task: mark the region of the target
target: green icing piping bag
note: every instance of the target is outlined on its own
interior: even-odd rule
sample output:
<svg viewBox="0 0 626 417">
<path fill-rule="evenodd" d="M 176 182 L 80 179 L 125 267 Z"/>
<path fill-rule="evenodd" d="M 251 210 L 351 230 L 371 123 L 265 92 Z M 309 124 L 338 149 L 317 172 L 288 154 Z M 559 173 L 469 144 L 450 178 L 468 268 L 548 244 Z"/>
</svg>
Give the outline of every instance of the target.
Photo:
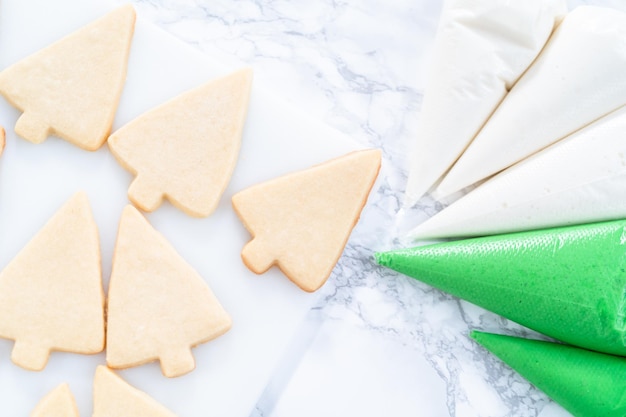
<svg viewBox="0 0 626 417">
<path fill-rule="evenodd" d="M 509 234 L 462 240 L 375 254 L 378 263 L 454 295 L 544 334 L 571 344 L 598 351 L 626 356 L 625 330 L 626 252 L 626 220 L 614 221 Z"/>
<path fill-rule="evenodd" d="M 534 385 L 574 415 L 578 417 L 626 417 L 626 358 L 599 353 L 561 344 L 473 331 L 471 335 L 476 341 L 494 354 Z"/>
</svg>

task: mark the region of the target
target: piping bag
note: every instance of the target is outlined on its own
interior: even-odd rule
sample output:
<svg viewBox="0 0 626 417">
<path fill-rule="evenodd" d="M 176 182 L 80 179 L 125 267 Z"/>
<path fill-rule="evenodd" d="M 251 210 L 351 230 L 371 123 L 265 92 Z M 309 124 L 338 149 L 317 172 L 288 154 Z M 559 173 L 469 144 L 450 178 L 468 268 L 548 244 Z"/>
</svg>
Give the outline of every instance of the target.
<svg viewBox="0 0 626 417">
<path fill-rule="evenodd" d="M 492 236 L 448 242 L 376 254 L 376 259 L 379 264 L 404 274 L 489 310 L 536 331 L 570 344 L 601 352 L 626 356 L 625 325 L 626 297 L 626 220 L 613 221 Z"/>
<path fill-rule="evenodd" d="M 474 331 L 471 337 L 570 412 L 577 417 L 622 417 L 626 415 L 626 358 L 603 354 L 561 344 Z"/>
</svg>

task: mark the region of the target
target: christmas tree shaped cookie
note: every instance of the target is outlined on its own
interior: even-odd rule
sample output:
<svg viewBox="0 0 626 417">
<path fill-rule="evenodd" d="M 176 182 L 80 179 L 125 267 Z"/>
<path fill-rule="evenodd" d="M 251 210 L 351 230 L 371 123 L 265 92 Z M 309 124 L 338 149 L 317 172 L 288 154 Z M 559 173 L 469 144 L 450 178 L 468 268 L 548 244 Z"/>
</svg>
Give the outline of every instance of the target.
<svg viewBox="0 0 626 417">
<path fill-rule="evenodd" d="M 555 343 L 547 342 L 479 332 L 473 332 L 472 337 L 478 342 L 506 363 L 570 412 L 577 417 L 623 417 L 626 413 L 626 359 Z"/>
<path fill-rule="evenodd" d="M 266 272 L 272 265 L 277 265 L 289 279 L 305 291 L 313 292 L 325 283 L 342 253 L 351 232 L 358 220 L 380 168 L 381 155 L 379 150 L 366 150 L 352 153 L 305 170 L 287 175 L 253 186 L 234 195 L 232 200 L 234 209 L 253 238 L 242 250 L 242 259 L 249 269 L 258 274 Z"/>
<path fill-rule="evenodd" d="M 152 211 L 159 207 L 164 197 L 187 214 L 198 217 L 206 217 L 214 211 L 229 181 L 237 161 L 248 104 L 252 79 L 252 70 L 243 69 L 184 93 L 164 104 L 140 116 L 112 134 L 108 141 L 111 150 L 121 164 L 136 176 L 129 189 L 129 198 L 136 206 L 145 211 Z"/>
<path fill-rule="evenodd" d="M 15 340 L 12 356 L 13 363 L 30 370 L 40 370 L 45 367 L 51 350 L 90 354 L 101 352 L 104 348 L 104 299 L 101 276 L 101 266 L 98 231 L 85 193 L 78 193 L 69 200 L 7 266 L 0 274 L 0 337 Z"/>
<path fill-rule="evenodd" d="M 23 111 L 15 126 L 16 134 L 34 143 L 41 143 L 51 134 L 58 136 L 84 149 L 96 150 L 103 144 L 110 132 L 125 80 L 128 56 L 134 28 L 135 10 L 129 5 L 120 8 L 51 45 L 11 66 L 0 73 L 0 93 L 14 106 Z"/>
<path fill-rule="evenodd" d="M 92 417 L 120 417 L 124 416 L 141 417 L 177 417 L 174 413 L 170 411 L 145 393 L 131 386 L 109 369 L 104 366 L 99 366 L 96 370 L 94 381 L 94 409 Z"/>
<path fill-rule="evenodd" d="M 624 289 L 626 285 L 626 220 L 615 221 L 470 239 L 377 254 L 377 261 L 383 265 L 424 282 L 544 334 L 574 345 L 612 354 L 626 355 L 626 306 Z"/>
<path fill-rule="evenodd" d="M 31 413 L 30 417 L 79 417 L 79 414 L 75 400 L 67 384 L 61 384 L 42 399 Z"/>
<path fill-rule="evenodd" d="M 146 219 L 133 207 L 129 205 L 123 211 L 116 244 L 108 300 L 107 345 L 107 364 L 113 368 L 127 368 L 160 359 L 163 374 L 169 377 L 179 376 L 193 370 L 196 365 L 190 348 L 213 339 L 228 331 L 231 325 L 230 318 L 199 274 L 182 258 L 162 235 L 152 228 Z"/>
</svg>

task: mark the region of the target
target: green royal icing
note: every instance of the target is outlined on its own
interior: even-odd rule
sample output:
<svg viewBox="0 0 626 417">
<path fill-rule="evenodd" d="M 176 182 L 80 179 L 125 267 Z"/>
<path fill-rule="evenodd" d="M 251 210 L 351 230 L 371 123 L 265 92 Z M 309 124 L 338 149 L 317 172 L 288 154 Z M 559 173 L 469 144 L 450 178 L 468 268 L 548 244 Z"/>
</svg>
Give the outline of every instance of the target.
<svg viewBox="0 0 626 417">
<path fill-rule="evenodd" d="M 578 417 L 626 417 L 626 358 L 599 353 L 560 344 L 479 332 L 474 331 L 471 335 L 475 340 L 498 357 L 574 415 Z"/>
<path fill-rule="evenodd" d="M 469 239 L 376 254 L 377 263 L 417 279 L 537 331 L 568 343 L 598 351 L 626 356 L 625 328 L 626 252 L 626 220 L 614 221 Z"/>
</svg>

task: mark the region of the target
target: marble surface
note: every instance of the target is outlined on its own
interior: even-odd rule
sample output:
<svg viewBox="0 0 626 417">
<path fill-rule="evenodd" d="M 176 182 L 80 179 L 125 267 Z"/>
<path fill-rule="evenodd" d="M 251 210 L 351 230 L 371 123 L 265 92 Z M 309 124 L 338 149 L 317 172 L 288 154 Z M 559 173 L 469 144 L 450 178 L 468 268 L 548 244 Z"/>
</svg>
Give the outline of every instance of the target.
<svg viewBox="0 0 626 417">
<path fill-rule="evenodd" d="M 442 207 L 427 197 L 398 221 L 408 168 L 406 152 L 417 123 L 432 43 L 442 5 L 441 0 L 318 0 L 314 2 L 277 0 L 132 0 L 140 15 L 201 50 L 234 65 L 249 64 L 255 69 L 255 78 L 312 116 L 346 133 L 361 143 L 383 149 L 384 163 L 377 192 L 373 194 L 329 283 L 321 291 L 319 303 L 309 314 L 251 415 L 256 417 L 317 416 L 481 416 L 557 417 L 570 415 L 467 337 L 470 328 L 528 336 L 528 331 L 497 316 L 420 283 L 375 266 L 371 253 L 406 245 L 399 237 L 410 224 L 426 219 Z M 571 8 L 586 2 L 626 10 L 623 0 L 568 1 Z"/>
</svg>

